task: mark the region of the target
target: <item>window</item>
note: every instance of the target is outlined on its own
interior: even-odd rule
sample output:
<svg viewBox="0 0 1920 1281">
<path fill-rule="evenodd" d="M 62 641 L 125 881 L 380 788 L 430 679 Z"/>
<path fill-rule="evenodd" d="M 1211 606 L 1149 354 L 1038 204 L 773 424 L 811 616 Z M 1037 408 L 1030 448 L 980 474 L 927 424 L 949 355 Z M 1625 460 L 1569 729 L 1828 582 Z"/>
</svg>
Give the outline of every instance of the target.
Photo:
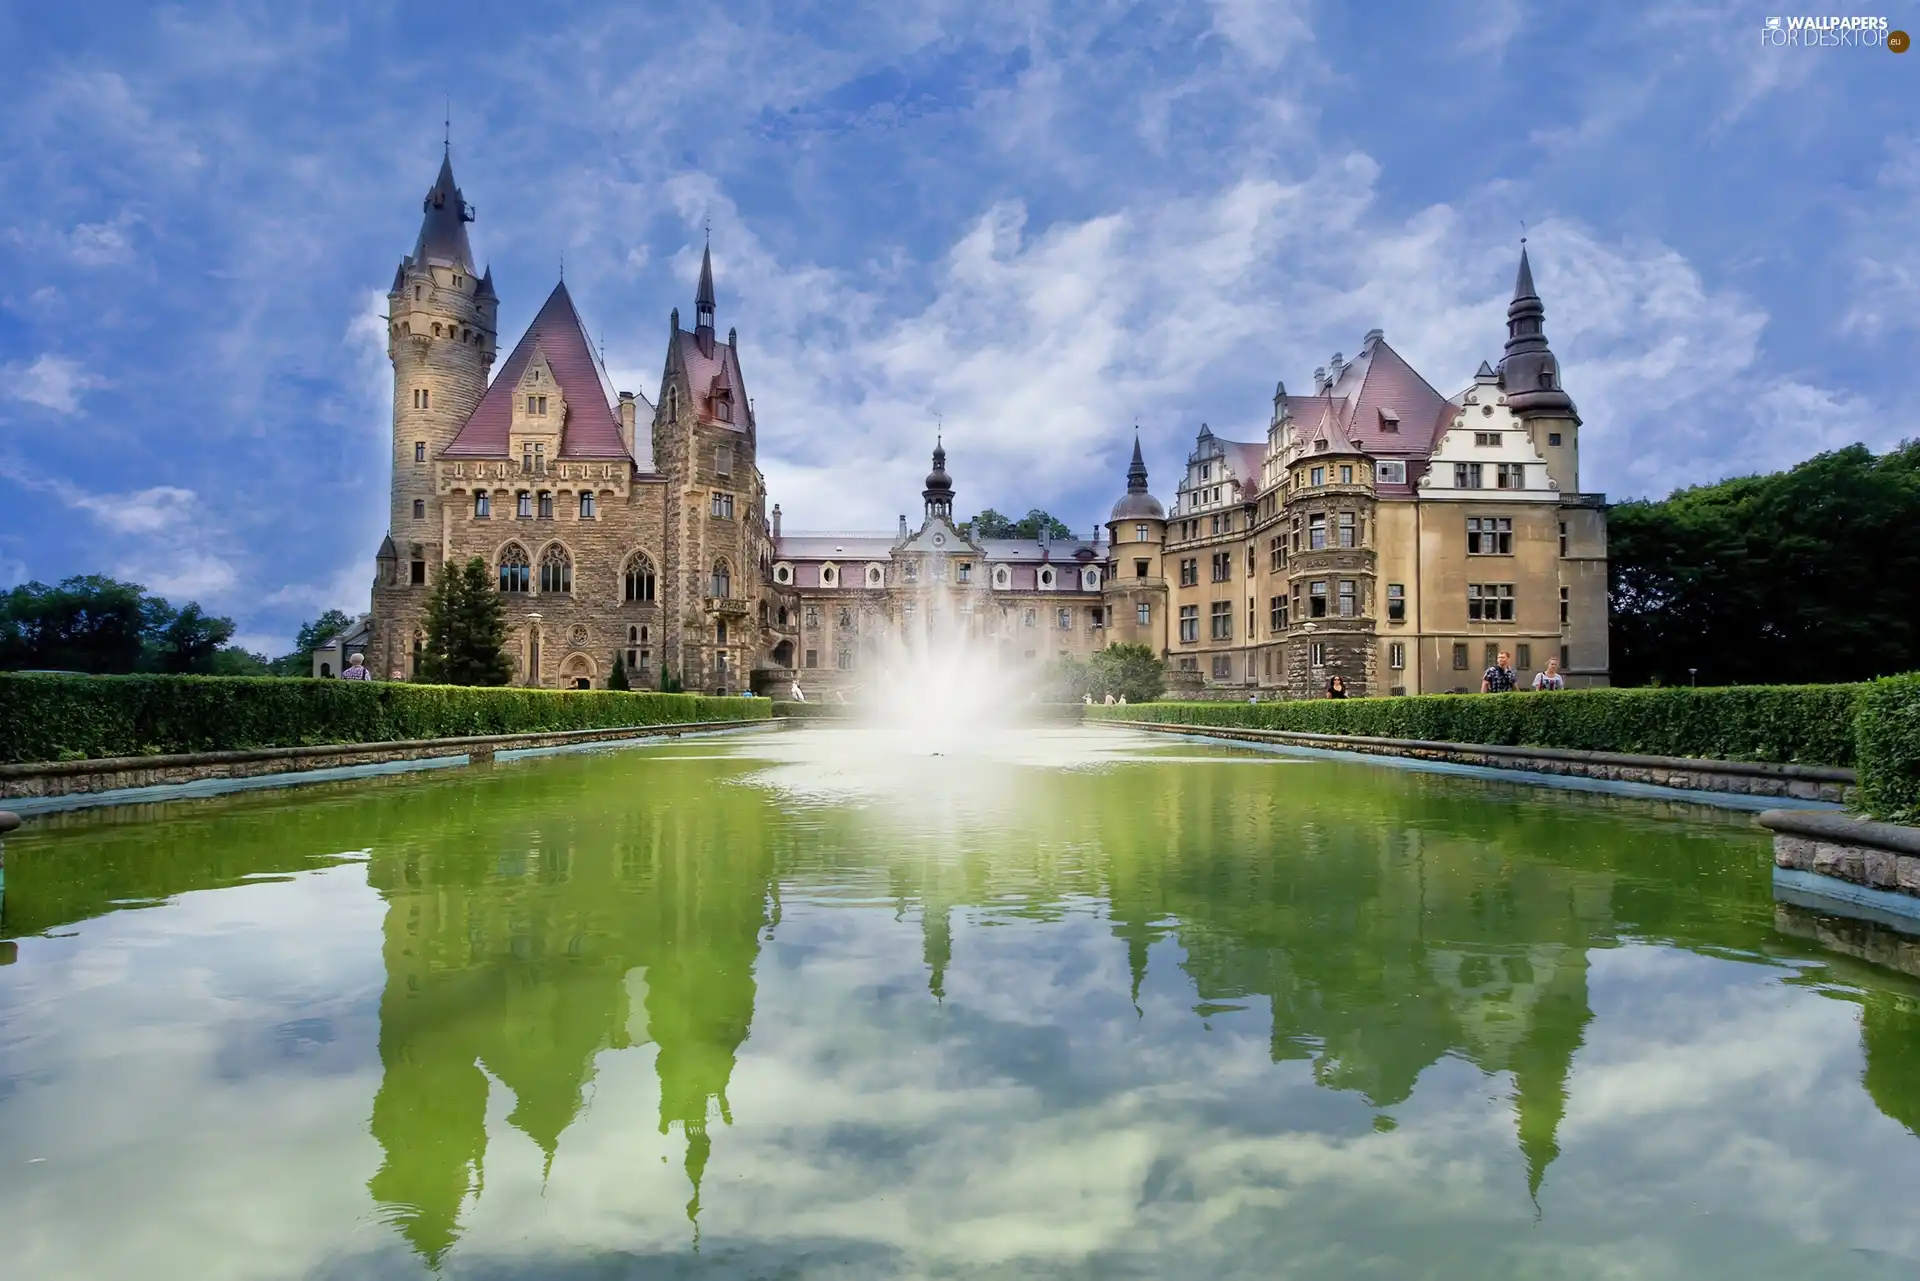
<svg viewBox="0 0 1920 1281">
<path fill-rule="evenodd" d="M 956 581 L 961 584 L 968 584 L 971 580 L 971 562 L 958 562 L 956 569 Z"/>
<path fill-rule="evenodd" d="M 1389 668 L 1395 670 L 1401 670 L 1405 668 L 1405 646 L 1404 642 L 1395 641 L 1390 643 L 1388 648 Z"/>
<path fill-rule="evenodd" d="M 1403 584 L 1387 584 L 1387 614 L 1390 622 L 1405 622 L 1405 590 Z"/>
<path fill-rule="evenodd" d="M 734 515 L 734 496 L 728 493 L 714 492 L 711 496 L 711 516 L 717 519 L 733 520 Z"/>
<path fill-rule="evenodd" d="M 485 491 L 479 491 L 474 494 L 474 518 L 479 519 L 490 519 L 490 494 Z"/>
<path fill-rule="evenodd" d="M 1563 586 L 1559 590 L 1559 600 L 1560 622 L 1563 629 L 1569 625 L 1570 601 L 1570 588 Z"/>
<path fill-rule="evenodd" d="M 1215 640 L 1230 640 L 1232 635 L 1232 603 L 1227 601 L 1216 601 L 1211 603 L 1210 620 L 1210 637 Z"/>
<path fill-rule="evenodd" d="M 415 409 L 423 410 L 430 408 L 429 389 L 422 388 L 413 390 L 412 397 L 412 404 Z"/>
<path fill-rule="evenodd" d="M 1570 663 L 1570 647 L 1563 644 L 1560 648 L 1560 665 L 1561 671 L 1564 675 L 1569 669 Z"/>
<path fill-rule="evenodd" d="M 1038 576 L 1038 586 L 1043 589 L 1053 589 L 1055 578 L 1054 571 L 1049 567 L 1040 569 Z"/>
<path fill-rule="evenodd" d="M 1000 590 L 1007 590 L 1010 585 L 1010 569 L 1005 566 L 996 566 L 993 572 L 993 588 Z"/>
<path fill-rule="evenodd" d="M 1136 579 L 1145 579 L 1149 577 L 1150 561 L 1145 559 L 1135 559 L 1134 566 Z"/>
<path fill-rule="evenodd" d="M 1284 568 L 1285 560 L 1285 546 L 1284 539 L 1279 536 L 1272 536 L 1269 541 L 1269 549 L 1270 571 L 1279 572 Z"/>
<path fill-rule="evenodd" d="M 914 561 L 907 561 L 901 567 L 903 580 L 908 584 L 917 584 L 919 579 L 919 564 Z M 880 572 L 878 566 L 870 566 L 867 574 L 869 586 L 880 586 Z"/>
<path fill-rule="evenodd" d="M 1310 478 L 1309 483 L 1313 486 L 1322 486 L 1325 482 L 1325 478 L 1326 470 L 1324 466 L 1315 466 L 1310 469 Z"/>
<path fill-rule="evenodd" d="M 538 496 L 538 516 L 542 519 L 552 519 L 554 514 L 554 500 L 551 491 L 541 491 Z"/>
<path fill-rule="evenodd" d="M 1357 518 L 1354 512 L 1340 512 L 1338 516 L 1338 546 L 1342 548 L 1352 548 L 1358 546 L 1357 533 Z"/>
<path fill-rule="evenodd" d="M 1135 541 L 1140 542 L 1145 542 L 1149 541 L 1149 526 L 1145 523 L 1137 523 L 1135 529 Z"/>
<path fill-rule="evenodd" d="M 715 640 L 717 645 L 726 645 L 728 637 L 728 630 L 726 621 L 722 619 L 716 622 Z"/>
<path fill-rule="evenodd" d="M 719 599 L 728 599 L 731 595 L 731 580 L 730 567 L 724 559 L 715 563 L 712 571 L 710 583 L 710 595 Z"/>
<path fill-rule="evenodd" d="M 730 476 L 732 471 L 733 455 L 733 447 L 728 444 L 720 444 L 715 446 L 715 473 L 720 476 Z"/>
<path fill-rule="evenodd" d="M 1072 611 L 1067 608 L 1062 608 L 1057 611 L 1057 625 L 1060 630 L 1070 631 L 1072 627 Z"/>
<path fill-rule="evenodd" d="M 1200 479 L 1204 481 L 1210 479 L 1210 463 L 1202 463 L 1200 469 Z"/>
<path fill-rule="evenodd" d="M 1357 616 L 1357 584 L 1355 580 L 1338 580 L 1338 615 L 1344 619 Z"/>
<path fill-rule="evenodd" d="M 819 651 L 816 649 L 808 649 L 805 651 L 804 666 L 809 669 L 817 668 L 819 664 Z"/>
<path fill-rule="evenodd" d="M 1081 585 L 1083 590 L 1090 591 L 1098 591 L 1100 587 L 1100 581 L 1099 570 L 1095 568 L 1084 568 L 1081 575 Z"/>
<path fill-rule="evenodd" d="M 1469 666 L 1468 646 L 1464 643 L 1455 643 L 1452 648 L 1452 669 L 1466 671 Z"/>
<path fill-rule="evenodd" d="M 1212 674 L 1215 680 L 1227 680 L 1231 678 L 1231 656 L 1223 654 L 1213 656 L 1212 665 Z"/>
<path fill-rule="evenodd" d="M 572 584 L 572 571 L 571 558 L 565 548 L 556 544 L 548 547 L 542 555 L 540 567 L 540 592 L 545 593 L 570 593 Z"/>
<path fill-rule="evenodd" d="M 1344 485 L 1353 483 L 1353 467 L 1349 464 L 1342 464 L 1339 468 L 1340 483 Z"/>
<path fill-rule="evenodd" d="M 838 568 L 832 564 L 822 565 L 820 572 L 820 581 L 822 586 L 831 587 L 836 586 L 838 579 Z"/>
<path fill-rule="evenodd" d="M 1179 609 L 1179 635 L 1181 643 L 1195 643 L 1198 639 L 1198 605 L 1181 605 Z"/>
<path fill-rule="evenodd" d="M 1469 584 L 1467 588 L 1468 614 L 1470 620 L 1488 622 L 1514 622 L 1514 587 L 1510 584 Z"/>
<path fill-rule="evenodd" d="M 624 600 L 628 602 L 641 603 L 653 602 L 656 598 L 656 580 L 655 571 L 651 561 L 644 553 L 636 553 L 627 560 L 623 575 Z"/>
<path fill-rule="evenodd" d="M 840 647 L 836 654 L 836 665 L 839 670 L 852 670 L 854 663 L 854 650 L 850 647 Z"/>
<path fill-rule="evenodd" d="M 1519 643 L 1515 645 L 1514 662 L 1517 670 L 1530 670 L 1532 666 L 1531 660 L 1530 643 Z"/>
<path fill-rule="evenodd" d="M 1326 515 L 1315 513 L 1308 517 L 1308 550 L 1324 550 L 1327 546 Z"/>
<path fill-rule="evenodd" d="M 1144 602 L 1136 604 L 1136 621 L 1139 626 L 1146 627 L 1151 625 L 1151 604 Z"/>
<path fill-rule="evenodd" d="M 1407 479 L 1406 462 L 1399 460 L 1384 460 L 1376 463 L 1376 477 L 1379 483 L 1405 484 Z"/>
<path fill-rule="evenodd" d="M 526 412 L 528 416 L 547 416 L 547 396 L 528 395 Z"/>
<path fill-rule="evenodd" d="M 414 287 L 414 298 L 417 302 L 423 298 L 423 286 L 417 283 Z"/>
<path fill-rule="evenodd" d="M 531 493 L 527 491 L 520 491 L 517 495 L 517 517 L 524 519 L 532 518 L 533 514 L 532 497 Z"/>
<path fill-rule="evenodd" d="M 1309 616 L 1313 618 L 1322 618 L 1328 615 L 1328 583 L 1322 580 L 1313 582 L 1309 585 Z"/>
<path fill-rule="evenodd" d="M 1480 447 L 1498 447 L 1501 443 L 1502 433 L 1496 431 L 1490 432 L 1475 432 L 1475 446 Z"/>
<path fill-rule="evenodd" d="M 1284 595 L 1277 595 L 1270 598 L 1269 605 L 1269 616 L 1270 632 L 1277 634 L 1285 630 L 1288 625 L 1288 598 Z"/>
<path fill-rule="evenodd" d="M 499 557 L 499 590 L 503 593 L 527 593 L 530 588 L 530 565 L 525 551 L 517 544 L 509 544 Z"/>
<path fill-rule="evenodd" d="M 1455 463 L 1454 468 L 1454 487 L 1476 489 L 1483 487 L 1483 465 L 1478 463 Z"/>
<path fill-rule="evenodd" d="M 579 496 L 579 518 L 583 520 L 596 519 L 596 495 L 591 492 L 582 492 Z"/>
<path fill-rule="evenodd" d="M 412 513 L 413 519 L 418 520 L 424 519 L 426 515 L 426 505 L 424 499 L 414 499 L 412 503 Z"/>
<path fill-rule="evenodd" d="M 427 461 L 426 448 L 426 442 L 422 441 L 416 441 L 414 445 L 414 461 L 417 463 L 423 463 Z"/>
<path fill-rule="evenodd" d="M 1563 521 L 1558 524 L 1559 548 L 1560 557 L 1565 558 L 1568 553 L 1568 530 L 1567 523 Z"/>
<path fill-rule="evenodd" d="M 531 473 L 533 469 L 533 452 L 530 444 L 523 444 L 523 454 L 521 462 L 522 473 Z"/>
<path fill-rule="evenodd" d="M 1215 514 L 1210 519 L 1210 531 L 1212 535 L 1217 536 L 1222 533 L 1222 519 L 1219 514 Z"/>
<path fill-rule="evenodd" d="M 1291 552 L 1299 552 L 1301 543 L 1301 523 L 1299 517 L 1294 517 L 1290 524 L 1289 547 Z"/>
<path fill-rule="evenodd" d="M 1105 625 L 1105 613 L 1103 607 L 1095 606 L 1088 609 L 1090 626 L 1102 629 Z"/>
<path fill-rule="evenodd" d="M 1324 642 L 1315 641 L 1310 643 L 1309 652 L 1310 665 L 1315 668 L 1324 668 L 1326 664 L 1326 646 Z"/>
<path fill-rule="evenodd" d="M 421 558 L 414 558 L 410 565 L 410 584 L 417 586 L 425 585 L 427 581 L 427 562 Z"/>
<path fill-rule="evenodd" d="M 1183 558 L 1180 562 L 1180 574 L 1179 581 L 1181 586 L 1187 586 L 1196 585 L 1198 581 L 1197 570 L 1197 558 Z"/>
<path fill-rule="evenodd" d="M 1211 581 L 1216 582 L 1228 581 L 1231 574 L 1231 557 L 1229 552 L 1217 552 L 1212 555 L 1211 562 Z"/>
<path fill-rule="evenodd" d="M 1497 488 L 1520 489 L 1525 488 L 1525 480 L 1524 465 L 1517 463 L 1502 463 L 1497 465 Z"/>
<path fill-rule="evenodd" d="M 1469 555 L 1512 555 L 1512 518 L 1469 517 L 1467 521 L 1467 550 Z"/>
<path fill-rule="evenodd" d="M 1483 650 L 1483 666 L 1492 666 L 1496 664 L 1500 647 L 1498 643 L 1487 643 Z"/>
<path fill-rule="evenodd" d="M 1560 446 L 1562 443 L 1562 433 L 1558 432 L 1550 432 L 1548 435 L 1548 442 L 1549 446 Z"/>
</svg>

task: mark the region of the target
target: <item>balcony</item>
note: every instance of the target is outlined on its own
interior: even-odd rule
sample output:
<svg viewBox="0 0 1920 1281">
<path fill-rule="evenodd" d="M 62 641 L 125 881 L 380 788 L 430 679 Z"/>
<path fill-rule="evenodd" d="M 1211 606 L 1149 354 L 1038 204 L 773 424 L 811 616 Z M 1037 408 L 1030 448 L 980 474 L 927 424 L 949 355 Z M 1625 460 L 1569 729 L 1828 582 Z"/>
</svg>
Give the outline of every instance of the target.
<svg viewBox="0 0 1920 1281">
<path fill-rule="evenodd" d="M 707 614 L 728 617 L 745 617 L 749 609 L 749 602 L 741 598 L 708 596 L 704 601 Z"/>
</svg>

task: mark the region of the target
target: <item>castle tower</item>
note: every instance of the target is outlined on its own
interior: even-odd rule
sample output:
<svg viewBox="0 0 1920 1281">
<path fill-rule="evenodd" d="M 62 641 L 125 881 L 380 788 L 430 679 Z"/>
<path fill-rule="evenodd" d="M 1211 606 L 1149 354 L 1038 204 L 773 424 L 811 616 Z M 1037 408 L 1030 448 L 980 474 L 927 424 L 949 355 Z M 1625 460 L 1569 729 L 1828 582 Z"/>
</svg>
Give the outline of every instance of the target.
<svg viewBox="0 0 1920 1281">
<path fill-rule="evenodd" d="M 1578 413 L 1561 384 L 1558 363 L 1544 333 L 1544 306 L 1535 288 L 1528 255 L 1523 243 L 1513 297 L 1508 310 L 1509 334 L 1497 373 L 1509 407 L 1526 423 L 1547 466 L 1548 474 L 1563 494 L 1578 493 Z"/>
<path fill-rule="evenodd" d="M 946 470 L 946 453 L 938 436 L 932 456 L 932 471 L 926 476 L 923 494 L 927 519 L 940 518 L 952 523 L 954 492 L 952 482 Z"/>
<path fill-rule="evenodd" d="M 1164 506 L 1149 493 L 1147 471 L 1137 433 L 1127 477 L 1127 491 L 1113 506 L 1107 523 L 1110 559 L 1105 579 L 1110 638 L 1114 642 L 1146 645 L 1159 655 L 1167 652 L 1167 597 L 1162 559 L 1167 524 Z"/>
<path fill-rule="evenodd" d="M 448 155 L 423 202 L 423 222 L 413 252 L 399 263 L 389 295 L 389 355 L 394 371 L 392 482 L 388 537 L 380 551 L 374 596 L 377 625 L 370 665 L 383 677 L 396 670 L 411 676 L 415 634 L 432 577 L 443 560 L 444 528 L 436 481 L 436 461 L 481 400 L 496 351 L 497 300 L 490 272 L 477 274 L 466 228 L 474 217 L 454 179 Z"/>
</svg>

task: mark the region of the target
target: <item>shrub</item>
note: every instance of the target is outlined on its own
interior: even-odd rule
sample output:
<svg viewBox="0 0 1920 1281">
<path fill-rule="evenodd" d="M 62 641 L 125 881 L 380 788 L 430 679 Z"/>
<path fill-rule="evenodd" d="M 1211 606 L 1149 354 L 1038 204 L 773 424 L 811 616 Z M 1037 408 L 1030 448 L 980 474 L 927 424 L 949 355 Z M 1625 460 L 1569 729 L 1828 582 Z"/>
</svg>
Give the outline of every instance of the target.
<svg viewBox="0 0 1920 1281">
<path fill-rule="evenodd" d="M 416 739 L 764 718 L 773 710 L 768 700 L 691 695 L 469 687 L 309 679 L 172 676 L 95 676 L 0 673 L 0 761 L 19 762 Z"/>
<path fill-rule="evenodd" d="M 1856 747 L 1859 775 L 1858 803 L 1873 817 L 1893 822 L 1920 823 L 1920 673 L 1877 679 L 1865 688 L 1856 725 Z"/>
<path fill-rule="evenodd" d="M 1862 685 L 1790 686 L 1581 690 L 1553 692 L 1239 703 L 1158 703 L 1146 708 L 1096 706 L 1087 711 L 1092 719 L 1150 720 L 1171 723 L 1513 746 L 1532 746 L 1636 754 L 1848 766 L 1855 761 L 1854 719 Z"/>
</svg>

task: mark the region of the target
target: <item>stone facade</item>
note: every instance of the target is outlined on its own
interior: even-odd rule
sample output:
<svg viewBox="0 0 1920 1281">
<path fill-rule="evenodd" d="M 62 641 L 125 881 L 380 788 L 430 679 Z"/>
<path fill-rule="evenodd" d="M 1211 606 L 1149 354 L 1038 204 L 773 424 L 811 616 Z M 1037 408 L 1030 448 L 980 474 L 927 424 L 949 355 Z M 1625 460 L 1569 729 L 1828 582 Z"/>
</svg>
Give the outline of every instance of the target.
<svg viewBox="0 0 1920 1281">
<path fill-rule="evenodd" d="M 928 626 L 927 594 L 938 589 L 945 617 L 1017 664 L 1084 655 L 1115 641 L 1148 645 L 1168 659 L 1175 692 L 1194 697 L 1317 697 L 1338 673 L 1352 694 L 1474 691 L 1497 649 L 1513 652 L 1522 682 L 1555 657 L 1573 686 L 1607 683 L 1605 500 L 1578 491 L 1578 415 L 1560 383 L 1524 252 L 1499 369 L 1484 364 L 1464 392 L 1443 398 L 1373 330 L 1352 362 L 1335 356 L 1307 396 L 1277 388 L 1265 441 L 1227 442 L 1202 427 L 1170 512 L 1151 496 L 1137 441 L 1125 493 L 1090 539 L 976 539 L 956 521 L 944 452 L 937 447 L 920 523 L 887 532 L 783 534 L 757 464 L 757 430 L 735 333 L 718 338 L 711 260 L 703 260 L 691 331 L 673 311 L 657 399 L 614 389 L 562 282 L 494 375 L 497 300 L 490 272 L 476 273 L 465 229 L 472 215 L 443 162 L 414 252 L 401 262 L 389 294 L 394 444 L 389 534 L 378 554 L 367 662 L 379 676 L 408 677 L 418 668 L 429 587 L 447 562 L 481 558 L 506 598 L 517 684 L 603 686 L 618 659 L 635 687 L 654 687 L 670 672 L 690 691 L 858 688 L 881 649 Z"/>
</svg>

